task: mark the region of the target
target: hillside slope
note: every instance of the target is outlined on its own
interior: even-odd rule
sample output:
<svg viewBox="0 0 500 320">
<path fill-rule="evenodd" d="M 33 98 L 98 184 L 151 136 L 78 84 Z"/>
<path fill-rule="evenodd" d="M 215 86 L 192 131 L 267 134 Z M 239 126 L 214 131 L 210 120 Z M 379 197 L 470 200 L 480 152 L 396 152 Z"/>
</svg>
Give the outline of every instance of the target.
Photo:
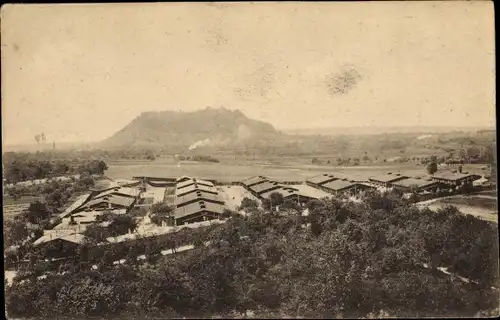
<svg viewBox="0 0 500 320">
<path fill-rule="evenodd" d="M 174 147 L 194 149 L 209 146 L 213 147 L 220 146 L 228 146 L 234 144 L 242 144 L 265 140 L 274 139 L 281 135 L 271 124 L 247 118 L 241 111 L 233 111 L 225 109 L 214 109 L 208 108 L 203 110 L 192 112 L 177 112 L 173 111 L 151 112 L 145 112 L 111 137 L 102 142 L 103 146 L 109 147 L 128 146 Z"/>
</svg>

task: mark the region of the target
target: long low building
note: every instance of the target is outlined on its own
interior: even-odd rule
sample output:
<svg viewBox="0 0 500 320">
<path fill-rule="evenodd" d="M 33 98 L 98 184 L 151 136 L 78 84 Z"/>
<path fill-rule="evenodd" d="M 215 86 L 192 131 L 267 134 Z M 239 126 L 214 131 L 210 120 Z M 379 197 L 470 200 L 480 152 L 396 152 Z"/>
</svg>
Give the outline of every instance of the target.
<svg viewBox="0 0 500 320">
<path fill-rule="evenodd" d="M 182 225 L 188 223 L 198 222 L 216 219 L 219 219 L 225 208 L 222 204 L 215 203 L 203 201 L 198 201 L 175 209 L 174 217 L 176 225 Z"/>
<path fill-rule="evenodd" d="M 254 176 L 256 177 L 252 177 L 242 180 L 241 183 L 247 189 L 255 185 L 261 184 L 266 182 L 270 180 L 265 177 L 266 176 Z"/>
<path fill-rule="evenodd" d="M 180 197 L 194 192 L 201 191 L 207 193 L 218 194 L 217 188 L 213 187 L 206 186 L 202 185 L 194 184 L 187 187 L 179 189 L 175 188 L 175 195 L 176 197 Z"/>
<path fill-rule="evenodd" d="M 305 193 L 293 187 L 287 186 L 263 176 L 256 177 L 251 177 L 240 182 L 252 195 L 262 200 L 269 199 L 273 193 L 278 193 L 282 195 L 284 200 L 289 200 L 297 202 L 300 204 L 303 204 L 311 200 L 319 198 L 314 197 L 309 193 Z"/>
<path fill-rule="evenodd" d="M 311 186 L 316 187 L 321 185 L 338 179 L 335 175 L 331 174 L 322 174 L 310 178 L 306 180 L 306 184 Z"/>
<path fill-rule="evenodd" d="M 74 205 L 70 206 L 60 217 L 63 218 L 78 212 L 96 210 L 122 210 L 129 211 L 137 201 L 141 194 L 140 188 L 118 187 L 113 187 L 102 190 L 93 190 L 90 195 L 83 196 L 76 201 Z"/>
<path fill-rule="evenodd" d="M 371 177 L 370 176 L 369 181 L 372 183 L 379 186 L 388 188 L 389 186 L 390 188 L 393 183 L 406 179 L 410 178 L 409 177 L 402 175 L 398 173 L 395 174 L 389 173 L 385 174 Z"/>
<path fill-rule="evenodd" d="M 441 184 L 451 187 L 465 186 L 467 185 L 472 186 L 474 181 L 479 180 L 482 176 L 472 174 L 451 172 L 445 171 L 447 172 L 442 172 L 436 173 L 432 176 L 432 180 Z"/>
<path fill-rule="evenodd" d="M 214 184 L 211 182 L 207 180 L 192 178 L 188 178 L 186 179 L 181 181 L 176 184 L 176 188 L 178 189 L 182 189 L 196 184 L 199 185 L 209 187 L 214 187 Z"/>
<path fill-rule="evenodd" d="M 295 188 L 281 186 L 280 188 L 272 190 L 266 192 L 261 194 L 262 199 L 271 199 L 271 195 L 274 193 L 277 193 L 282 195 L 284 201 L 288 201 L 287 200 L 296 202 L 300 204 L 306 203 L 310 201 L 318 198 L 302 192 Z"/>
<path fill-rule="evenodd" d="M 133 198 L 132 198 L 113 195 L 109 196 L 101 197 L 96 199 L 92 199 L 84 204 L 74 211 L 77 212 L 88 210 L 110 210 L 123 209 L 128 210 L 133 206 L 137 199 Z"/>
<path fill-rule="evenodd" d="M 431 180 L 411 178 L 400 180 L 392 183 L 393 187 L 404 192 L 409 192 L 416 191 L 414 192 L 431 191 L 435 191 L 439 187 L 439 183 Z"/>
<path fill-rule="evenodd" d="M 351 196 L 355 196 L 361 194 L 367 190 L 374 189 L 374 187 L 351 180 L 343 179 L 340 179 L 328 182 L 321 185 L 320 188 L 321 189 L 332 194 L 338 195 L 345 194 Z"/>
<path fill-rule="evenodd" d="M 270 191 L 276 190 L 282 188 L 282 187 L 278 182 L 274 182 L 268 181 L 263 183 L 256 185 L 251 186 L 249 189 L 253 194 L 260 197 L 261 195 Z"/>
<path fill-rule="evenodd" d="M 141 192 L 140 190 L 136 188 L 124 187 L 115 187 L 106 190 L 97 192 L 95 196 L 91 197 L 94 199 L 98 199 L 107 196 L 114 196 L 112 195 L 124 197 L 135 198 L 139 196 Z"/>
<path fill-rule="evenodd" d="M 369 189 L 373 189 L 375 188 L 363 182 L 361 182 L 360 178 L 353 179 L 349 179 L 346 174 L 332 173 L 314 176 L 306 180 L 306 184 L 310 186 L 331 194 L 339 195 L 342 194 L 346 194 L 351 196 L 358 195 L 363 192 Z"/>
<path fill-rule="evenodd" d="M 177 179 L 173 178 L 150 177 L 147 176 L 136 176 L 131 179 L 139 181 L 142 183 L 143 187 L 147 184 L 154 187 L 171 187 L 175 186 L 176 182 Z"/>
</svg>

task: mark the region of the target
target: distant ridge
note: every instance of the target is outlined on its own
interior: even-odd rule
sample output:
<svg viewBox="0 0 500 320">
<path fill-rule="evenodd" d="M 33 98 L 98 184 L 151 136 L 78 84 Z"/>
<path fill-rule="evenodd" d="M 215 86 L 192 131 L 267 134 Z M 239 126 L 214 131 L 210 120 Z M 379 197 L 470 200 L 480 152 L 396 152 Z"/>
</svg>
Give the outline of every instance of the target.
<svg viewBox="0 0 500 320">
<path fill-rule="evenodd" d="M 489 131 L 495 131 L 495 128 L 487 127 L 459 127 L 421 126 L 409 127 L 399 126 L 387 127 L 375 126 L 373 127 L 338 127 L 316 128 L 308 128 L 284 129 L 283 132 L 287 134 L 298 135 L 356 135 L 354 134 L 363 135 L 386 134 L 403 133 L 441 133 L 457 131 L 465 131 L 463 132 L 484 130 Z"/>
</svg>

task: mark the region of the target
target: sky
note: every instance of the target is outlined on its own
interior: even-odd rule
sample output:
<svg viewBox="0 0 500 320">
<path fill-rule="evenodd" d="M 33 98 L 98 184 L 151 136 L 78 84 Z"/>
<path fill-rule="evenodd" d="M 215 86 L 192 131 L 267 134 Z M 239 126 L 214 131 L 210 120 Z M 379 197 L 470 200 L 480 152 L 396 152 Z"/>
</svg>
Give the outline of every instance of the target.
<svg viewBox="0 0 500 320">
<path fill-rule="evenodd" d="M 167 110 L 194 111 L 205 107 L 239 109 L 249 117 L 271 123 L 278 129 L 361 126 L 495 126 L 494 10 L 492 2 L 375 2 L 269 3 L 195 3 L 63 5 L 2 5 L 1 20 L 2 133 L 3 144 L 34 143 L 34 135 L 44 132 L 48 141 L 97 141 L 109 137 L 143 112 Z"/>
</svg>

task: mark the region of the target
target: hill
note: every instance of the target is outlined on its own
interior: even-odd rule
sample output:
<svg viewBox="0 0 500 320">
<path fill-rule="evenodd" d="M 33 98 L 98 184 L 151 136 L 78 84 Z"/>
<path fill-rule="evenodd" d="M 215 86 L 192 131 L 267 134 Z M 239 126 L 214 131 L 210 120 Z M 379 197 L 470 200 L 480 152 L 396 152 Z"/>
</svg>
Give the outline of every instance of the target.
<svg viewBox="0 0 500 320">
<path fill-rule="evenodd" d="M 218 109 L 207 108 L 199 111 L 189 112 L 163 111 L 159 112 L 144 112 L 125 127 L 101 143 L 102 147 L 118 147 L 122 146 L 143 147 L 165 147 L 183 150 L 188 149 L 192 150 L 204 147 L 223 147 L 235 145 L 252 144 L 261 141 L 278 139 L 282 135 L 270 124 L 248 118 L 239 110 L 233 111 L 222 108 Z"/>
</svg>

